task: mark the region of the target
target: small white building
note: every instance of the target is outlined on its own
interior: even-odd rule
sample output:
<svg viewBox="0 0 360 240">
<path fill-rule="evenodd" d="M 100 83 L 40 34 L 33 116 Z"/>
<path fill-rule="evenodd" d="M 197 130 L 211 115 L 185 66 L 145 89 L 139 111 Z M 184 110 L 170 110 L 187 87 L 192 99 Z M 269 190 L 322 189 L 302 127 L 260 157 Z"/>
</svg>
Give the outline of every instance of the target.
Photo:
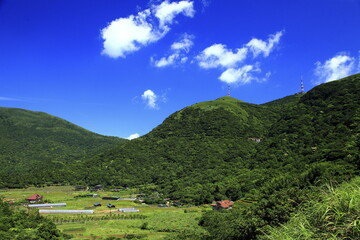
<svg viewBox="0 0 360 240">
<path fill-rule="evenodd" d="M 39 213 L 55 213 L 70 214 L 74 214 L 76 213 L 81 214 L 85 213 L 86 214 L 94 213 L 94 210 L 53 210 L 41 209 L 40 208 Z"/>
<path fill-rule="evenodd" d="M 131 208 L 119 208 L 118 211 L 121 212 L 127 213 L 132 212 L 139 212 L 139 209 Z"/>
<path fill-rule="evenodd" d="M 61 207 L 64 207 L 68 204 L 64 203 L 53 203 L 49 204 L 29 204 L 28 207 L 43 208 Z"/>
</svg>

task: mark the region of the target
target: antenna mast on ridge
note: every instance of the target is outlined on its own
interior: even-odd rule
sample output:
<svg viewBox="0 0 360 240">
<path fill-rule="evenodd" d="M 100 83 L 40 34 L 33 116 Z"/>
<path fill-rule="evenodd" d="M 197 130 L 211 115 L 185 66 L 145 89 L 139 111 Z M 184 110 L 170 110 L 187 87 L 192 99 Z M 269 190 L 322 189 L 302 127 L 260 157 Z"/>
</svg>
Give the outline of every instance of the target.
<svg viewBox="0 0 360 240">
<path fill-rule="evenodd" d="M 228 89 L 227 96 L 230 96 L 230 85 L 228 85 Z"/>
<path fill-rule="evenodd" d="M 301 83 L 300 87 L 301 89 L 300 93 L 304 94 L 303 93 L 305 92 L 304 89 L 303 77 L 301 75 Z"/>
</svg>

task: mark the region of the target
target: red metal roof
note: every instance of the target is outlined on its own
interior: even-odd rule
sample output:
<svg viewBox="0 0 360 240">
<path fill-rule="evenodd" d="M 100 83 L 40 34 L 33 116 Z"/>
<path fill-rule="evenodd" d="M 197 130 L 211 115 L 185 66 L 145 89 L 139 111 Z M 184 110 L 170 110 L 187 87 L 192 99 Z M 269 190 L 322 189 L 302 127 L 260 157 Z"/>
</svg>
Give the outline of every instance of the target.
<svg viewBox="0 0 360 240">
<path fill-rule="evenodd" d="M 224 201 L 218 202 L 222 208 L 228 208 L 232 206 L 233 205 L 235 204 L 231 201 L 227 200 L 222 200 Z"/>
<path fill-rule="evenodd" d="M 229 200 L 221 200 L 223 201 L 218 201 L 214 203 L 211 204 L 211 206 L 220 206 L 222 208 L 228 208 L 232 206 L 233 205 L 235 204 L 231 201 Z"/>
<path fill-rule="evenodd" d="M 43 197 L 37 194 L 34 194 L 30 197 L 26 199 L 29 200 L 37 200 L 42 198 Z"/>
</svg>

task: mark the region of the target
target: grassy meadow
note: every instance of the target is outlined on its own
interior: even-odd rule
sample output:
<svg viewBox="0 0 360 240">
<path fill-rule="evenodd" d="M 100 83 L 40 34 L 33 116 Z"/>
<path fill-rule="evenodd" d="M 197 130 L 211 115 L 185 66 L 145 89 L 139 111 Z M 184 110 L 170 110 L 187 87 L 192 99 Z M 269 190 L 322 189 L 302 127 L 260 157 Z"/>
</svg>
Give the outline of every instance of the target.
<svg viewBox="0 0 360 240">
<path fill-rule="evenodd" d="M 198 220 L 204 211 L 212 210 L 208 207 L 189 207 L 185 208 L 169 207 L 163 208 L 156 205 L 152 206 L 136 203 L 134 201 L 126 200 L 113 201 L 109 200 L 102 200 L 101 197 L 136 197 L 136 189 L 131 189 L 118 192 L 110 192 L 102 191 L 96 192 L 78 191 L 74 191 L 74 187 L 68 186 L 50 186 L 50 187 L 19 189 L 0 190 L 0 196 L 7 201 L 12 201 L 16 203 L 24 202 L 25 198 L 29 197 L 36 193 L 43 196 L 44 202 L 55 203 L 66 203 L 67 207 L 58 207 L 52 209 L 59 209 L 76 210 L 91 209 L 96 212 L 93 214 L 41 214 L 57 222 L 58 228 L 65 233 L 70 235 L 75 239 L 104 239 L 113 237 L 115 239 L 171 239 L 172 235 L 184 230 L 189 230 L 201 233 L 202 229 L 197 224 Z M 141 211 L 137 213 L 122 213 L 117 211 L 118 208 L 128 208 L 133 207 Z M 83 194 L 98 194 L 100 197 L 75 197 Z M 94 208 L 92 204 L 100 202 L 102 206 Z M 110 217 L 119 217 L 120 219 L 110 220 L 102 220 Z M 110 203 L 117 207 L 110 210 L 107 206 Z M 133 217 L 135 219 L 122 219 L 121 216 Z M 23 205 L 19 208 L 27 209 Z M 88 222 L 89 218 L 95 219 Z"/>
</svg>

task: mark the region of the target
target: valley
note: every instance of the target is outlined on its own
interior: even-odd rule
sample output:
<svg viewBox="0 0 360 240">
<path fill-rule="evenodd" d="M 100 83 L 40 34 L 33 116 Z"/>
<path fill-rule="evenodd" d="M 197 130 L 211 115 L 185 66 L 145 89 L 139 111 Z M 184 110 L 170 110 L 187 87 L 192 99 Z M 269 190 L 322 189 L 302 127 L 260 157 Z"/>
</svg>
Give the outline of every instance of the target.
<svg viewBox="0 0 360 240">
<path fill-rule="evenodd" d="M 43 197 L 42 202 L 55 203 L 66 203 L 66 207 L 37 208 L 34 210 L 87 210 L 92 209 L 94 213 L 85 214 L 83 213 L 43 213 L 40 215 L 54 222 L 59 230 L 68 235 L 73 239 L 111 239 L 111 237 L 118 239 L 171 239 L 174 234 L 190 229 L 199 233 L 205 233 L 197 224 L 197 220 L 203 212 L 211 211 L 211 206 L 182 206 L 178 207 L 155 204 L 150 205 L 139 202 L 135 203 L 134 200 L 102 200 L 102 197 L 136 198 L 138 194 L 137 189 L 129 189 L 116 192 L 102 190 L 98 192 L 80 191 L 74 191 L 74 187 L 68 186 L 51 186 L 38 188 L 34 187 L 25 189 L 1 190 L 0 195 L 4 201 L 11 202 L 11 204 L 19 205 L 18 209 L 26 211 L 28 202 L 24 199 L 36 193 Z M 122 208 L 135 208 L 140 211 L 136 213 L 123 213 L 117 210 Z M 108 208 L 107 204 L 114 204 L 115 208 Z M 102 205 L 94 208 L 94 203 L 99 203 Z"/>
<path fill-rule="evenodd" d="M 24 110 L 0 109 L 1 150 L 0 159 L 3 167 L 0 171 L 1 196 L 16 203 L 10 206 L 3 202 L 3 210 L 15 218 L 21 215 L 18 211 L 24 210 L 38 221 L 47 221 L 47 228 L 36 233 L 21 229 L 10 231 L 14 226 L 7 226 L 1 234 L 14 237 L 48 234 L 53 231 L 54 239 L 65 239 L 69 235 L 78 239 L 183 239 L 206 240 L 241 239 L 279 239 L 278 234 L 289 235 L 288 239 L 296 239 L 296 224 L 301 220 L 309 223 L 301 234 L 310 235 L 308 239 L 341 238 L 355 239 L 360 237 L 358 225 L 360 210 L 355 203 L 358 192 L 356 188 L 360 167 L 360 73 L 348 77 L 317 86 L 306 93 L 293 95 L 260 105 L 246 103 L 228 96 L 191 105 L 172 114 L 149 133 L 132 141 L 97 135 L 57 118 L 44 114 Z M 94 221 L 86 221 L 89 215 L 43 214 L 44 218 L 22 206 L 21 201 L 35 193 L 42 195 L 52 203 L 67 202 L 65 209 L 94 210 Z M 98 193 L 102 197 L 106 196 L 128 198 L 144 194 L 151 196 L 145 205 L 129 200 L 109 201 L 98 198 L 75 197 L 83 193 L 73 191 L 75 185 L 92 187 L 101 184 L 106 188 Z M 336 202 L 336 196 L 341 196 L 342 201 L 331 210 L 343 213 L 344 218 L 329 214 L 328 220 L 318 218 L 310 213 L 325 214 L 324 206 L 330 202 Z M 233 209 L 213 210 L 210 206 L 212 201 L 230 200 L 235 203 Z M 118 208 L 136 208 L 140 212 L 130 213 L 110 212 L 106 205 L 112 203 Z M 158 207 L 170 200 L 182 203 L 181 207 Z M 93 209 L 93 203 L 101 203 L 100 207 Z M 116 188 L 124 189 L 120 192 L 109 192 Z M 315 211 L 310 205 L 320 206 Z M 135 220 L 128 218 L 123 215 L 134 216 Z M 0 221 L 8 221 L 5 216 Z M 331 228 L 324 225 L 331 224 Z"/>
</svg>

